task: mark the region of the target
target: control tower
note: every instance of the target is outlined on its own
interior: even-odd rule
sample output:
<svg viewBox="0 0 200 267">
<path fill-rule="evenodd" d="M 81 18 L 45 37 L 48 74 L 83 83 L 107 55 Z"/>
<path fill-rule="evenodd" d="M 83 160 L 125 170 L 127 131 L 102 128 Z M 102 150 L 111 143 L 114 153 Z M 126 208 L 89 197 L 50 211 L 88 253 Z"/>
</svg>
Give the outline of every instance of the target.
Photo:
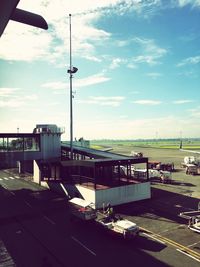
<svg viewBox="0 0 200 267">
<path fill-rule="evenodd" d="M 0 133 L 0 158 L 2 167 L 16 167 L 18 161 L 19 171 L 23 172 L 25 166 L 29 166 L 29 170 L 33 165 L 33 160 L 49 160 L 53 158 L 59 160 L 61 156 L 61 135 L 64 131 L 64 128 L 57 127 L 57 125 L 53 124 L 37 124 L 32 133 Z"/>
</svg>

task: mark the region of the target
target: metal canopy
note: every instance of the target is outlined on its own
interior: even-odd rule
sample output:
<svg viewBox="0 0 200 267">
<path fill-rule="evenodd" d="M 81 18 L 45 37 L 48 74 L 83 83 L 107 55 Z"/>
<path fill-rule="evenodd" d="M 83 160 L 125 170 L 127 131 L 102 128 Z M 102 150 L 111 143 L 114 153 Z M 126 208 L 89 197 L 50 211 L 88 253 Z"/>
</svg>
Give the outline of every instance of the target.
<svg viewBox="0 0 200 267">
<path fill-rule="evenodd" d="M 90 167 L 94 168 L 100 166 L 109 166 L 126 165 L 133 164 L 146 163 L 148 162 L 148 158 L 131 158 L 116 160 L 111 158 L 109 159 L 100 159 L 82 160 L 75 160 L 61 161 L 61 165 L 64 167 L 71 166 L 77 166 Z"/>
<path fill-rule="evenodd" d="M 106 158 L 104 159 L 111 158 L 117 160 L 126 159 L 126 160 L 130 158 L 131 159 L 140 159 L 136 157 L 130 157 L 123 155 L 112 153 L 107 151 L 103 151 L 95 149 L 85 147 L 77 146 L 74 145 L 73 148 L 73 152 L 78 154 L 86 156 L 92 158 L 97 159 L 101 159 Z M 67 144 L 62 144 L 61 147 L 62 150 L 70 151 L 70 146 Z"/>
</svg>

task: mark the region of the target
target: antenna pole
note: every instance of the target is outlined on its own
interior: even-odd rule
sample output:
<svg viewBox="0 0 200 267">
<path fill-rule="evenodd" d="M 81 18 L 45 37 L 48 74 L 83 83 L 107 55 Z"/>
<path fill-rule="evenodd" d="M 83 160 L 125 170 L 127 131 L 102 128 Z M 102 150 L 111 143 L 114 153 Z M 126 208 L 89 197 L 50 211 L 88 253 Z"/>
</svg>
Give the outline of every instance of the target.
<svg viewBox="0 0 200 267">
<path fill-rule="evenodd" d="M 72 66 L 72 45 L 71 28 L 71 14 L 69 14 L 69 22 L 70 40 L 70 67 L 67 72 L 69 73 L 70 77 L 70 159 L 73 160 L 73 98 L 72 83 L 73 74 L 77 72 L 78 70 L 78 68 Z"/>
<path fill-rule="evenodd" d="M 70 39 L 70 73 L 69 71 L 70 75 L 70 157 L 72 161 L 73 159 L 73 100 L 72 83 L 72 77 L 73 79 L 72 70 L 72 46 L 71 29 L 71 14 L 69 14 L 69 23 Z"/>
</svg>

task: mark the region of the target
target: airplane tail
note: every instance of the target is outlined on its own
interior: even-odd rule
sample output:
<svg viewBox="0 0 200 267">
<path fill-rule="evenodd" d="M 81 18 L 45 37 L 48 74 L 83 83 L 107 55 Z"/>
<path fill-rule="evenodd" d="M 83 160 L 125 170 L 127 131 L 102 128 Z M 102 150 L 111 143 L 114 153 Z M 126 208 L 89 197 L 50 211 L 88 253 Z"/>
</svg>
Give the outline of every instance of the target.
<svg viewBox="0 0 200 267">
<path fill-rule="evenodd" d="M 180 145 L 179 149 L 182 149 L 182 140 L 180 141 Z"/>
</svg>

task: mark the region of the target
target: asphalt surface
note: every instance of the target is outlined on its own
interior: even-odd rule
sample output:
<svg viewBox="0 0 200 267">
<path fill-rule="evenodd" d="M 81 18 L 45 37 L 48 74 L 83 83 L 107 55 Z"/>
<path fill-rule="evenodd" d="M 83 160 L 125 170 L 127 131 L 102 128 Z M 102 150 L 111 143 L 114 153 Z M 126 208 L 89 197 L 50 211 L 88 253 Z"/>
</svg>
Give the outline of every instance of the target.
<svg viewBox="0 0 200 267">
<path fill-rule="evenodd" d="M 191 231 L 187 227 L 187 222 L 182 219 L 178 216 L 179 212 L 194 209 L 198 203 L 198 198 L 192 197 L 191 190 L 188 194 L 187 188 L 182 181 L 175 180 L 173 185 L 152 184 L 152 199 L 129 204 L 117 207 L 116 212 L 135 222 L 140 226 L 142 230 L 139 237 L 128 242 L 119 237 L 107 234 L 96 225 L 92 223 L 84 223 L 72 220 L 69 213 L 66 199 L 50 191 L 7 171 L 0 171 L 0 267 L 8 266 L 31 267 L 65 266 L 69 267 L 90 266 L 139 266 L 155 266 L 195 267 L 200 265 L 200 235 Z M 195 184 L 196 179 L 200 179 L 198 176 L 190 178 L 193 179 L 191 184 Z M 194 190 L 199 190 L 199 186 L 193 186 Z"/>
</svg>

